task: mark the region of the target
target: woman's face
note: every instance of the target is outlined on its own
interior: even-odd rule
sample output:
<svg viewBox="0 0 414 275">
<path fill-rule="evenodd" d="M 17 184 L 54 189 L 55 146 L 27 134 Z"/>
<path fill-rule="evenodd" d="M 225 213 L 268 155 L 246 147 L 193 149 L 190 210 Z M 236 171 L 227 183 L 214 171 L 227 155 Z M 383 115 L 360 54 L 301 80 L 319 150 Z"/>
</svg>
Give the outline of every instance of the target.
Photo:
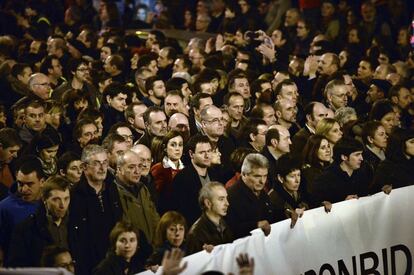
<svg viewBox="0 0 414 275">
<path fill-rule="evenodd" d="M 115 254 L 122 257 L 129 262 L 132 257 L 133 257 L 137 250 L 138 244 L 137 235 L 133 232 L 123 232 L 118 236 L 115 247 Z"/>
<path fill-rule="evenodd" d="M 174 247 L 180 247 L 184 240 L 185 230 L 185 229 L 184 225 L 180 224 L 171 224 L 167 229 L 166 233 L 166 237 L 169 243 Z"/>
<path fill-rule="evenodd" d="M 282 183 L 285 189 L 289 192 L 297 192 L 300 186 L 301 174 L 300 170 L 295 170 L 284 176 L 286 177 L 282 179 Z"/>
<path fill-rule="evenodd" d="M 82 170 L 83 172 L 82 165 L 82 161 L 80 160 L 75 160 L 71 162 L 70 163 L 67 168 L 65 176 L 69 181 L 73 183 L 77 183 L 79 182 L 82 175 Z"/>
<path fill-rule="evenodd" d="M 326 138 L 332 143 L 334 144 L 341 139 L 343 134 L 338 123 L 334 123 L 333 127 L 331 128 L 327 134 Z"/>
<path fill-rule="evenodd" d="M 327 139 L 322 139 L 319 148 L 317 152 L 317 156 L 320 161 L 326 162 L 330 162 L 332 158 L 332 150 L 330 145 Z"/>
<path fill-rule="evenodd" d="M 180 136 L 176 136 L 168 141 L 166 148 L 168 158 L 173 161 L 177 161 L 181 159 L 183 152 L 183 138 Z"/>
<path fill-rule="evenodd" d="M 56 145 L 45 149 L 42 149 L 40 152 L 40 157 L 43 161 L 47 163 L 51 163 L 55 158 L 58 150 L 59 149 L 59 145 Z"/>
<path fill-rule="evenodd" d="M 345 64 L 348 58 L 348 55 L 346 51 L 342 51 L 339 53 L 340 67 L 343 67 Z"/>
<path fill-rule="evenodd" d="M 396 121 L 396 114 L 393 112 L 389 112 L 391 113 L 388 113 L 384 116 L 382 117 L 380 121 L 382 124 L 387 134 L 390 134 L 395 125 Z"/>
<path fill-rule="evenodd" d="M 414 138 L 412 138 L 405 141 L 405 145 L 406 149 L 405 151 L 406 155 L 411 156 L 409 157 L 414 157 Z"/>
<path fill-rule="evenodd" d="M 371 143 L 372 145 L 381 149 L 385 149 L 387 145 L 388 136 L 383 126 L 379 126 L 372 137 L 371 138 Z"/>
<path fill-rule="evenodd" d="M 218 148 L 217 148 L 213 150 L 211 156 L 211 163 L 214 164 L 221 164 L 221 154 Z"/>
</svg>

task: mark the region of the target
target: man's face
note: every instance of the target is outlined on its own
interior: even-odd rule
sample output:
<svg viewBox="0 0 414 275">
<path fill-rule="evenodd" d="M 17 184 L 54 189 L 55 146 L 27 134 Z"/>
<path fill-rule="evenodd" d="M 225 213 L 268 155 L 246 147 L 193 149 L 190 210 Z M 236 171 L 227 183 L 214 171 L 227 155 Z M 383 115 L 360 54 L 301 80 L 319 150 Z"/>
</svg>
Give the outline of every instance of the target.
<svg viewBox="0 0 414 275">
<path fill-rule="evenodd" d="M 23 108 L 18 110 L 14 113 L 14 125 L 20 128 L 23 126 L 25 119 L 25 109 Z"/>
<path fill-rule="evenodd" d="M 134 117 L 134 119 L 132 123 L 133 127 L 134 127 L 140 130 L 144 130 L 145 128 L 145 124 L 143 118 L 143 113 L 146 111 L 147 107 L 146 105 L 142 104 L 143 105 L 138 105 L 133 107 Z M 131 121 L 130 122 L 131 124 Z"/>
<path fill-rule="evenodd" d="M 411 104 L 412 100 L 410 91 L 406 88 L 405 87 L 401 89 L 400 90 L 398 94 L 398 106 L 402 108 L 403 109 L 407 109 L 410 104 Z"/>
<path fill-rule="evenodd" d="M 114 109 L 120 112 L 124 112 L 127 107 L 127 105 L 126 101 L 128 97 L 127 94 L 121 93 L 120 93 L 113 97 L 107 96 L 107 101 L 110 106 Z"/>
<path fill-rule="evenodd" d="M 98 133 L 97 126 L 96 128 L 95 124 L 87 124 L 82 127 L 81 135 L 78 139 L 78 141 L 80 145 L 81 148 L 83 148 L 91 142 L 89 141 L 91 141 L 97 137 Z"/>
<path fill-rule="evenodd" d="M 107 174 L 107 171 L 109 164 L 107 153 L 103 152 L 99 153 L 91 156 L 87 163 L 86 162 L 86 167 L 84 173 L 88 181 L 94 182 L 98 182 L 102 183 L 105 179 Z"/>
<path fill-rule="evenodd" d="M 318 63 L 318 72 L 322 75 L 328 75 L 332 74 L 333 70 L 332 60 L 332 56 L 328 54 L 324 54 L 319 58 Z"/>
<path fill-rule="evenodd" d="M 154 97 L 158 99 L 162 99 L 165 98 L 166 94 L 166 89 L 163 80 L 158 80 L 154 82 L 153 85 L 152 93 Z"/>
<path fill-rule="evenodd" d="M 20 171 L 19 170 L 16 176 L 16 177 L 18 188 L 18 192 L 23 200 L 27 202 L 32 202 L 40 199 L 41 193 L 41 189 L 43 185 L 43 179 L 39 179 L 36 172 L 34 171 L 28 174 L 24 174 Z"/>
<path fill-rule="evenodd" d="M 109 165 L 110 167 L 115 169 L 116 167 L 118 157 L 121 155 L 130 148 L 130 144 L 129 146 L 128 142 L 114 142 L 113 148 L 112 149 L 109 153 L 108 160 L 109 158 Z"/>
<path fill-rule="evenodd" d="M 149 33 L 148 36 L 147 40 L 146 41 L 146 48 L 151 49 L 151 48 L 154 43 L 154 42 L 158 41 L 156 40 L 156 36 L 153 34 Z"/>
<path fill-rule="evenodd" d="M 168 117 L 170 117 L 173 113 L 182 111 L 184 107 L 183 101 L 181 97 L 177 95 L 170 95 L 166 97 L 164 103 L 164 110 Z"/>
<path fill-rule="evenodd" d="M 168 50 L 164 48 L 159 51 L 157 62 L 158 62 L 158 67 L 160 68 L 164 68 L 171 64 L 173 60 L 169 59 L 168 56 Z"/>
<path fill-rule="evenodd" d="M 178 132 L 182 133 L 183 137 L 187 137 L 189 134 L 189 123 L 188 119 L 185 115 L 181 114 L 175 114 L 170 118 L 168 127 L 169 127 L 170 130 L 180 131 Z"/>
<path fill-rule="evenodd" d="M 59 59 L 52 59 L 52 68 L 48 69 L 51 71 L 49 71 L 50 75 L 55 76 L 53 77 L 58 78 L 62 77 L 62 67 L 60 62 Z"/>
<path fill-rule="evenodd" d="M 204 131 L 208 136 L 216 138 L 222 136 L 224 132 L 224 128 L 222 111 L 220 109 L 216 108 L 212 108 L 209 110 L 209 114 L 206 120 L 202 121 L 202 123 Z"/>
<path fill-rule="evenodd" d="M 70 201 L 70 194 L 69 189 L 64 190 L 66 191 L 58 190 L 54 190 L 50 191 L 49 196 L 45 201 L 45 205 L 48 212 L 54 219 L 61 219 L 65 217 L 66 216 Z"/>
<path fill-rule="evenodd" d="M 296 25 L 298 21 L 299 17 L 297 13 L 295 11 L 289 10 L 286 13 L 284 25 L 287 27 L 291 27 Z"/>
<path fill-rule="evenodd" d="M 26 126 L 30 129 L 34 131 L 39 132 L 43 130 L 46 126 L 46 123 L 44 109 L 43 107 L 34 108 L 30 106 L 26 108 L 24 120 Z"/>
<path fill-rule="evenodd" d="M 121 127 L 119 127 L 116 131 L 116 133 L 120 135 L 125 139 L 127 144 L 128 144 L 128 148 L 131 148 L 133 144 L 133 141 L 134 137 L 130 128 L 125 126 Z"/>
<path fill-rule="evenodd" d="M 298 21 L 296 29 L 297 33 L 297 36 L 302 39 L 307 37 L 306 36 L 308 35 L 309 31 L 306 27 L 306 24 L 302 21 Z"/>
<path fill-rule="evenodd" d="M 288 130 L 286 129 L 279 129 L 279 140 L 277 145 L 276 150 L 283 154 L 291 152 L 290 151 L 290 146 L 292 143 L 290 138 L 290 134 Z"/>
<path fill-rule="evenodd" d="M 242 179 L 248 188 L 252 190 L 255 193 L 259 193 L 264 189 L 266 181 L 267 181 L 268 169 L 266 168 L 261 168 L 255 167 L 257 168 L 253 168 L 251 172 L 247 174 L 242 174 Z"/>
<path fill-rule="evenodd" d="M 221 186 L 217 186 L 212 189 L 212 196 L 207 210 L 216 215 L 221 217 L 225 217 L 226 216 L 229 205 L 227 192 L 225 188 Z"/>
<path fill-rule="evenodd" d="M 373 73 L 370 63 L 367 62 L 367 61 L 361 60 L 358 67 L 357 74 L 359 79 L 368 79 L 372 77 Z"/>
<path fill-rule="evenodd" d="M 142 165 L 141 170 L 141 176 L 146 176 L 149 174 L 152 162 L 152 160 L 151 151 L 148 149 L 144 149 L 146 150 L 140 150 L 139 155 L 138 153 L 139 159 L 139 163 L 143 164 Z"/>
<path fill-rule="evenodd" d="M 204 59 L 202 55 L 198 49 L 191 49 L 189 53 L 189 58 L 193 65 L 194 66 L 198 68 L 200 68 L 202 66 L 203 60 Z"/>
<path fill-rule="evenodd" d="M 332 105 L 335 109 L 336 109 L 347 106 L 348 99 L 347 94 L 347 87 L 344 85 L 338 85 L 340 86 L 335 86 L 335 87 L 332 92 L 331 95 L 328 96 L 328 100 Z"/>
<path fill-rule="evenodd" d="M 113 56 L 108 56 L 105 60 L 103 66 L 103 67 L 105 71 L 106 72 L 111 75 L 115 73 L 116 71 L 116 67 L 111 63 L 113 58 L 111 57 Z"/>
<path fill-rule="evenodd" d="M 271 37 L 273 42 L 276 47 L 280 47 L 284 45 L 286 41 L 286 40 L 282 38 L 282 33 L 281 31 L 277 29 L 272 32 L 272 36 Z"/>
<path fill-rule="evenodd" d="M 110 48 L 106 46 L 105 46 L 101 48 L 100 56 L 100 60 L 103 62 L 107 61 L 106 60 L 112 53 Z"/>
<path fill-rule="evenodd" d="M 295 84 L 293 85 L 284 85 L 279 94 L 277 97 L 279 98 L 277 99 L 286 99 L 290 101 L 295 105 L 297 103 L 299 95 L 297 86 Z"/>
<path fill-rule="evenodd" d="M 3 149 L 0 144 L 0 162 L 4 164 L 5 163 L 9 163 L 15 158 L 17 158 L 18 151 L 20 150 L 20 146 L 18 145 L 11 146 Z"/>
<path fill-rule="evenodd" d="M 357 151 L 352 153 L 348 156 L 343 156 L 342 154 L 342 158 L 346 165 L 353 170 L 356 170 L 360 168 L 363 160 L 362 151 Z"/>
<path fill-rule="evenodd" d="M 234 121 L 239 121 L 241 120 L 243 116 L 244 106 L 244 100 L 242 97 L 238 96 L 234 96 L 230 98 L 229 103 L 228 110 L 230 118 Z"/>
<path fill-rule="evenodd" d="M 296 105 L 292 102 L 284 99 L 281 105 L 281 110 L 276 112 L 276 116 L 277 115 L 279 120 L 282 120 L 288 123 L 292 123 L 296 122 L 297 109 Z"/>
<path fill-rule="evenodd" d="M 274 108 L 271 106 L 265 106 L 262 108 L 263 112 L 263 119 L 269 127 L 270 126 L 276 124 L 276 118 Z"/>
<path fill-rule="evenodd" d="M 324 105 L 316 103 L 314 106 L 312 114 L 309 119 L 310 119 L 309 122 L 310 126 L 311 126 L 315 129 L 317 125 L 322 119 L 327 117 L 328 114 L 327 111 L 326 107 Z"/>
<path fill-rule="evenodd" d="M 258 133 L 254 137 L 254 142 L 259 149 L 262 149 L 265 145 L 266 141 L 265 137 L 268 130 L 268 126 L 266 125 L 258 125 L 257 128 Z"/>
<path fill-rule="evenodd" d="M 211 163 L 212 148 L 210 143 L 198 143 L 195 148 L 195 151 L 190 153 L 190 156 L 193 163 L 195 165 L 202 168 L 206 168 L 210 167 Z"/>
<path fill-rule="evenodd" d="M 28 85 L 28 83 L 29 79 L 32 74 L 32 69 L 29 67 L 25 67 L 27 68 L 24 68 L 21 74 L 17 76 L 18 80 L 22 82 L 23 84 Z"/>
<path fill-rule="evenodd" d="M 368 22 L 372 22 L 375 18 L 376 12 L 375 7 L 374 7 L 370 5 L 363 4 L 361 7 L 361 14 L 364 21 Z"/>
<path fill-rule="evenodd" d="M 383 64 L 379 65 L 378 65 L 374 72 L 373 76 L 375 79 L 379 79 L 384 80 L 386 79 L 388 73 L 387 70 L 387 66 Z"/>
<path fill-rule="evenodd" d="M 157 62 L 156 60 L 152 60 L 148 66 L 147 65 L 147 69 L 151 71 L 152 75 L 156 75 L 158 71 Z"/>
<path fill-rule="evenodd" d="M 87 64 L 85 63 L 83 63 L 79 65 L 74 73 L 72 71 L 72 73 L 77 80 L 83 83 L 89 80 L 90 72 L 90 70 Z"/>
<path fill-rule="evenodd" d="M 49 77 L 48 77 L 45 75 L 38 75 L 33 81 L 32 91 L 35 95 L 44 100 L 46 100 L 50 98 L 50 93 L 51 89 Z"/>
<path fill-rule="evenodd" d="M 128 152 L 124 157 L 124 164 L 119 167 L 118 166 L 117 176 L 124 184 L 128 184 L 133 185 L 137 184 L 139 181 L 141 176 L 142 164 L 140 161 L 140 157 L 135 153 L 131 152 Z"/>
<path fill-rule="evenodd" d="M 367 98 L 369 103 L 373 103 L 380 99 L 384 98 L 384 96 L 383 92 L 379 90 L 377 86 L 373 84 L 371 84 L 368 91 L 367 92 Z"/>
<path fill-rule="evenodd" d="M 64 268 L 70 272 L 74 274 L 75 272 L 74 263 L 70 253 L 68 252 L 64 252 L 59 254 L 55 257 L 55 267 L 60 267 Z"/>
<path fill-rule="evenodd" d="M 166 116 L 164 112 L 151 112 L 149 116 L 149 122 L 148 129 L 151 135 L 152 135 L 160 137 L 164 136 L 167 132 L 167 123 Z"/>
<path fill-rule="evenodd" d="M 185 72 L 188 70 L 184 68 L 184 63 L 183 59 L 179 58 L 174 61 L 173 69 L 173 73 L 181 72 Z"/>
</svg>

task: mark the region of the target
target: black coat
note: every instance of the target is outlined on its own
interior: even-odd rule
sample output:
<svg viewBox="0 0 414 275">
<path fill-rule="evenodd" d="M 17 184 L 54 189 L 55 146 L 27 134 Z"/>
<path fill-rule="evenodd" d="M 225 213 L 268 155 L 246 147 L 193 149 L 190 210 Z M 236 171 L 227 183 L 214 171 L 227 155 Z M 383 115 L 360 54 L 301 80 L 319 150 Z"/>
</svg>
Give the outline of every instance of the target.
<svg viewBox="0 0 414 275">
<path fill-rule="evenodd" d="M 361 166 L 361 168 L 354 171 L 352 175 L 350 176 L 340 168 L 338 164 L 335 163 L 323 171 L 321 175 L 316 178 L 314 184 L 314 193 L 312 194 L 312 198 L 319 203 L 326 201 L 333 203 L 343 201 L 349 195 L 367 196 L 368 192 L 368 188 L 371 180 L 369 171 Z"/>
<path fill-rule="evenodd" d="M 217 226 L 203 213 L 200 218 L 194 223 L 189 232 L 187 236 L 187 250 L 188 254 L 192 254 L 201 251 L 204 244 L 217 245 L 228 243 L 233 241 L 233 235 L 230 229 L 223 219 L 221 225 L 224 229 L 222 232 L 218 231 Z"/>
<path fill-rule="evenodd" d="M 406 159 L 402 161 L 394 161 L 386 159 L 379 164 L 377 168 L 375 173 L 373 185 L 372 192 L 379 192 L 384 185 L 392 185 L 393 188 L 405 187 L 414 184 L 414 158 L 409 159 L 411 160 Z"/>
<path fill-rule="evenodd" d="M 15 227 L 10 243 L 8 259 L 9 266 L 14 267 L 39 267 L 42 254 L 43 251 L 46 246 L 55 244 L 47 226 L 47 219 L 44 204 L 43 203 L 35 214 L 31 214 L 27 219 Z"/>
<path fill-rule="evenodd" d="M 109 254 L 104 260 L 100 262 L 98 266 L 93 270 L 93 275 L 121 275 L 128 274 L 126 275 L 135 274 L 144 271 L 144 267 L 137 259 L 133 258 L 129 264 L 123 257 L 117 256 L 113 254 Z M 124 273 L 127 268 L 128 268 L 128 272 Z"/>
<path fill-rule="evenodd" d="M 306 126 L 301 129 L 294 135 L 292 139 L 292 143 L 290 149 L 292 156 L 297 159 L 300 160 L 302 159 L 302 154 L 308 139 L 309 139 L 312 134 L 311 133 L 308 128 Z"/>
<path fill-rule="evenodd" d="M 105 179 L 105 188 L 102 195 L 103 209 L 94 189 L 89 186 L 85 177 L 82 177 L 80 183 L 73 188 L 71 194 L 71 201 L 69 215 L 69 224 L 68 228 L 69 240 L 69 244 L 73 257 L 76 262 L 76 274 L 91 274 L 92 269 L 104 258 L 109 246 L 108 240 L 110 232 L 114 226 L 122 217 L 122 209 L 121 204 L 116 186 Z"/>
<path fill-rule="evenodd" d="M 297 198 L 292 197 L 282 186 L 279 182 L 275 187 L 269 194 L 270 200 L 275 208 L 276 212 L 276 216 L 278 220 L 283 220 L 287 218 L 286 214 L 286 210 L 294 211 L 298 208 L 303 208 L 307 209 L 309 208 L 308 204 L 305 200 L 305 196 L 299 190 Z"/>
<path fill-rule="evenodd" d="M 271 203 L 268 195 L 263 190 L 258 197 L 248 188 L 241 178 L 240 180 L 233 185 L 228 190 L 228 196 L 229 206 L 226 218 L 225 219 L 233 233 L 235 238 L 241 238 L 249 235 L 251 231 L 257 228 L 257 223 L 262 220 L 266 220 L 270 223 L 276 222 L 275 210 Z"/>
<path fill-rule="evenodd" d="M 182 214 L 186 219 L 188 225 L 191 226 L 197 219 L 201 214 L 201 210 L 198 201 L 199 192 L 202 186 L 199 176 L 192 163 L 180 171 L 175 177 L 172 183 L 172 194 L 170 203 L 171 207 L 169 208 L 176 210 Z M 208 173 L 211 181 L 215 180 L 212 175 Z"/>
</svg>

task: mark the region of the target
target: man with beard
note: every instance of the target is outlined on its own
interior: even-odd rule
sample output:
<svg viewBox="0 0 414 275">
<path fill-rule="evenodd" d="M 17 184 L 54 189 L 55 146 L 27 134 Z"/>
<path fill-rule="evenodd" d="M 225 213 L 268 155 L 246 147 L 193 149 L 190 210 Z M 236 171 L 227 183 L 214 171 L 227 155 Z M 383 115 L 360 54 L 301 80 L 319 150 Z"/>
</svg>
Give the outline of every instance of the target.
<svg viewBox="0 0 414 275">
<path fill-rule="evenodd" d="M 122 217 L 123 212 L 117 188 L 113 183 L 108 180 L 107 174 L 109 163 L 107 152 L 104 148 L 98 145 L 89 145 L 83 149 L 81 160 L 84 164 L 84 174 L 79 183 L 72 190 L 72 194 L 69 215 L 69 224 L 68 228 L 69 238 L 69 246 L 76 264 L 76 274 L 91 274 L 94 267 L 104 258 L 109 246 L 108 239 L 109 234 L 114 226 Z"/>
<path fill-rule="evenodd" d="M 18 225 L 13 233 L 11 241 L 9 259 L 9 266 L 24 267 L 33 267 L 40 266 L 41 255 L 45 247 L 51 245 L 56 245 L 63 248 L 68 248 L 67 228 L 67 215 L 70 199 L 70 194 L 69 190 L 70 184 L 68 180 L 61 176 L 53 176 L 46 181 L 42 189 L 42 203 L 36 213 L 31 215 L 24 221 Z"/>
<path fill-rule="evenodd" d="M 166 97 L 166 90 L 164 82 L 160 77 L 156 76 L 148 77 L 145 83 L 145 87 L 149 97 L 145 97 L 144 96 L 143 101 L 148 107 L 153 106 L 161 106 L 165 97 Z"/>
<path fill-rule="evenodd" d="M 223 218 L 226 216 L 229 205 L 227 198 L 227 192 L 223 185 L 219 182 L 211 182 L 206 184 L 201 188 L 198 200 L 201 208 L 203 212 L 200 218 L 192 226 L 187 236 L 187 253 L 192 254 L 205 249 L 209 252 L 215 246 L 233 241 L 233 235 Z"/>
<path fill-rule="evenodd" d="M 90 144 L 95 144 L 98 140 L 97 135 L 98 137 L 98 129 L 94 121 L 85 118 L 78 121 L 74 128 L 73 133 L 73 143 L 68 146 L 71 152 L 72 151 L 76 153 L 76 154 L 81 155 L 83 148 Z"/>
<path fill-rule="evenodd" d="M 189 155 L 191 159 L 191 163 L 179 172 L 175 177 L 172 184 L 172 188 L 171 205 L 171 209 L 177 210 L 179 212 L 186 218 L 188 225 L 192 225 L 201 214 L 197 199 L 201 187 L 212 180 L 213 175 L 210 175 L 208 169 L 211 165 L 212 153 L 212 147 L 209 138 L 205 136 L 198 135 L 191 138 L 187 145 Z"/>
<path fill-rule="evenodd" d="M 288 129 L 291 136 L 294 136 L 300 129 L 296 122 L 297 108 L 296 104 L 290 100 L 282 98 L 282 99 L 277 100 L 274 105 L 275 112 L 277 120 L 277 125 L 279 125 L 283 126 L 287 129 Z"/>
<path fill-rule="evenodd" d="M 167 119 L 165 114 L 162 108 L 157 106 L 151 106 L 144 112 L 143 117 L 146 129 L 144 135 L 139 139 L 138 143 L 143 144 L 150 148 L 154 137 L 163 137 L 167 132 Z"/>
</svg>

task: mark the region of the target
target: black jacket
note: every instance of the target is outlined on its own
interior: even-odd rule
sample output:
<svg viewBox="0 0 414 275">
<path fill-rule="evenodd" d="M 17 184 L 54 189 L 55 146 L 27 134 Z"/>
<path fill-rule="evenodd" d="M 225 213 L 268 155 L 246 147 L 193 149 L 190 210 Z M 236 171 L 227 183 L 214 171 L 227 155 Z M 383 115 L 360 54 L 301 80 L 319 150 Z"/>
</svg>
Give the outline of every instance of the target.
<svg viewBox="0 0 414 275">
<path fill-rule="evenodd" d="M 228 243 L 233 241 L 233 235 L 230 229 L 224 220 L 222 220 L 220 225 L 223 230 L 220 232 L 215 224 L 203 213 L 199 219 L 194 223 L 189 232 L 187 236 L 187 250 L 188 254 L 192 254 L 201 251 L 204 244 L 217 245 Z"/>
<path fill-rule="evenodd" d="M 188 225 L 191 226 L 197 219 L 201 214 L 201 210 L 198 202 L 198 198 L 199 192 L 202 186 L 199 176 L 192 163 L 179 172 L 175 177 L 172 183 L 172 193 L 170 205 L 171 205 L 171 209 L 177 210 L 179 212 L 185 217 Z M 214 180 L 213 176 L 208 172 L 211 181 Z"/>
<path fill-rule="evenodd" d="M 355 170 L 351 176 L 350 176 L 340 168 L 339 164 L 334 163 L 329 167 L 323 171 L 321 175 L 316 178 L 314 184 L 314 193 L 311 194 L 313 199 L 319 203 L 326 201 L 333 203 L 343 201 L 349 195 L 357 194 L 359 197 L 368 195 L 368 189 L 371 180 L 371 176 L 366 169 L 363 168 L 363 164 L 359 169 Z"/>
<path fill-rule="evenodd" d="M 111 253 L 102 261 L 99 264 L 93 271 L 93 275 L 121 275 L 128 274 L 126 275 L 135 274 L 141 272 L 145 270 L 143 264 L 138 260 L 134 257 L 129 263 L 123 258 L 119 256 L 115 255 Z M 128 267 L 128 271 L 126 274 L 125 271 Z"/>
<path fill-rule="evenodd" d="M 392 185 L 393 188 L 405 187 L 414 184 L 414 158 L 409 159 L 411 160 L 406 159 L 401 161 L 394 161 L 386 159 L 379 164 L 376 170 L 373 185 L 372 192 L 379 192 L 384 185 Z"/>
<path fill-rule="evenodd" d="M 268 195 L 263 190 L 258 197 L 248 188 L 241 178 L 240 180 L 233 185 L 228 190 L 228 196 L 229 206 L 226 218 L 225 219 L 233 233 L 235 238 L 241 238 L 249 235 L 251 231 L 257 228 L 257 221 L 266 220 L 270 223 L 276 222 L 275 212 Z"/>
<path fill-rule="evenodd" d="M 118 192 L 115 185 L 106 179 L 104 189 L 102 193 L 103 208 L 95 191 L 87 182 L 86 178 L 82 177 L 80 183 L 73 188 L 71 194 L 71 201 L 69 215 L 69 224 L 68 228 L 69 240 L 69 244 L 73 257 L 76 262 L 76 274 L 91 274 L 92 269 L 104 258 L 108 248 L 108 240 L 109 234 L 114 226 L 122 217 L 122 208 Z"/>
</svg>

